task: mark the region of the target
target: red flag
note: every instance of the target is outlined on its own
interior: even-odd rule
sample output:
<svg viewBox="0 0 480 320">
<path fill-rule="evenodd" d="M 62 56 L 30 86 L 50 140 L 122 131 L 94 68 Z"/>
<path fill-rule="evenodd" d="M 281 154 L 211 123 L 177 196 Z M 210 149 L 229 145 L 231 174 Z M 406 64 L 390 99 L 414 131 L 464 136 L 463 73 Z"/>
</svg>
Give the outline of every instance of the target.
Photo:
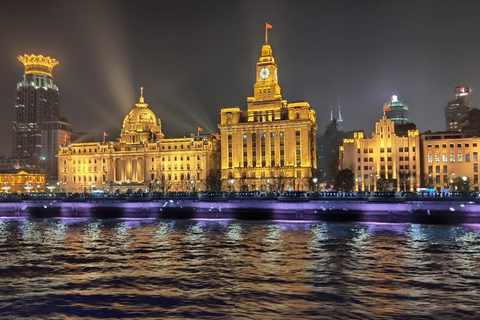
<svg viewBox="0 0 480 320">
<path fill-rule="evenodd" d="M 198 126 L 198 131 L 203 131 L 203 129 L 202 128 Z"/>
<path fill-rule="evenodd" d="M 266 28 L 269 29 L 273 29 L 273 26 L 267 23 L 266 24 Z"/>
<path fill-rule="evenodd" d="M 70 139 L 70 136 L 69 135 L 65 135 L 66 140 L 67 139 Z"/>
<path fill-rule="evenodd" d="M 385 106 L 384 105 L 384 110 L 387 111 L 391 111 L 391 107 Z"/>
<path fill-rule="evenodd" d="M 107 137 L 109 135 L 104 131 L 103 133 L 104 137 Z"/>
</svg>

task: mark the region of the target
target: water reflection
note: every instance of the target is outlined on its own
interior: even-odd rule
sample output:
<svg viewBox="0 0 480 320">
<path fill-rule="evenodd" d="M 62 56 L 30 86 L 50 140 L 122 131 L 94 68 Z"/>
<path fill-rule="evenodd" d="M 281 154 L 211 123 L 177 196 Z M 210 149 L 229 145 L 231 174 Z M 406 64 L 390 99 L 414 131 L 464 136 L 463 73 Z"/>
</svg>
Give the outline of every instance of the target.
<svg viewBox="0 0 480 320">
<path fill-rule="evenodd" d="M 27 317 L 38 318 L 121 318 L 125 317 L 142 318 L 154 317 L 171 318 L 311 318 L 387 318 L 430 317 L 433 310 L 444 317 L 473 318 L 476 310 L 480 277 L 480 236 L 478 227 L 395 224 L 272 223 L 264 222 L 153 220 L 38 220 L 0 220 L 0 317 L 11 318 Z"/>
</svg>

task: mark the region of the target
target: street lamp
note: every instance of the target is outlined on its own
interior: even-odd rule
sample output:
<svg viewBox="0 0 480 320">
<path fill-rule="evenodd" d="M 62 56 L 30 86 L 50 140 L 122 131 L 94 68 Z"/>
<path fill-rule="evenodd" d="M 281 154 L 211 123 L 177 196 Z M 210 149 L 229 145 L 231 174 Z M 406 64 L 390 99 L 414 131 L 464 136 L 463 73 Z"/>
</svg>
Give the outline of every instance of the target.
<svg viewBox="0 0 480 320">
<path fill-rule="evenodd" d="M 317 191 L 317 184 L 318 180 L 315 176 L 312 181 L 313 181 L 314 185 L 314 191 Z"/>
<path fill-rule="evenodd" d="M 231 189 L 232 193 L 234 190 L 234 179 L 230 179 Z"/>
</svg>

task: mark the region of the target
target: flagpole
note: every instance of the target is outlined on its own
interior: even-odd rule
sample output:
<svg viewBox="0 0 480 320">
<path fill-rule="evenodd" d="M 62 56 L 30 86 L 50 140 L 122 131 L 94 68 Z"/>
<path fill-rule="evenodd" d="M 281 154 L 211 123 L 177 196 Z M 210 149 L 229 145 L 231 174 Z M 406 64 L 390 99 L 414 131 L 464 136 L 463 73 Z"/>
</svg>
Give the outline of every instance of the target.
<svg viewBox="0 0 480 320">
<path fill-rule="evenodd" d="M 268 43 L 268 31 L 267 24 L 266 22 L 265 29 L 265 39 L 267 45 Z"/>
<path fill-rule="evenodd" d="M 105 144 L 105 132 L 103 132 L 103 144 Z"/>
</svg>

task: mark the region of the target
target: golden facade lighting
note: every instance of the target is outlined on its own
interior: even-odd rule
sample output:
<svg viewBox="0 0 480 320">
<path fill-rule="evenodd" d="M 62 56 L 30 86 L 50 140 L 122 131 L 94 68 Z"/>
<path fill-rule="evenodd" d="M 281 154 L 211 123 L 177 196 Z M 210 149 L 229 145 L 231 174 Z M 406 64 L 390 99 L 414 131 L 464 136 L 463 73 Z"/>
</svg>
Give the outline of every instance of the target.
<svg viewBox="0 0 480 320">
<path fill-rule="evenodd" d="M 18 56 L 17 59 L 24 64 L 25 68 L 25 74 L 43 74 L 52 77 L 52 68 L 59 64 L 58 60 L 49 57 L 45 57 L 42 55 L 38 55 L 30 54 L 32 55 L 25 54 L 22 56 Z"/>
</svg>

